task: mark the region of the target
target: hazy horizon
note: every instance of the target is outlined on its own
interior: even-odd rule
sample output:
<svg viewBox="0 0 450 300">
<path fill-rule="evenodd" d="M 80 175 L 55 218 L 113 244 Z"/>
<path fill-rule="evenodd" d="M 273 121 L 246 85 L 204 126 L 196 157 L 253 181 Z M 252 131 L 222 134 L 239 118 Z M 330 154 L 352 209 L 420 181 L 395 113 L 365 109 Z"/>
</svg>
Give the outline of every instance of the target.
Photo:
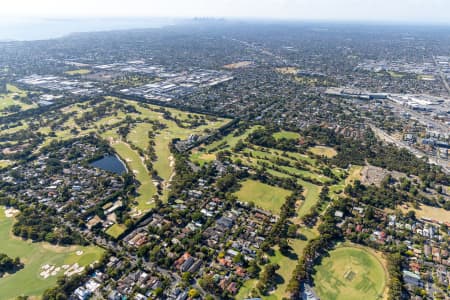
<svg viewBox="0 0 450 300">
<path fill-rule="evenodd" d="M 80 0 L 76 1 L 58 0 L 16 0 L 3 3 L 0 16 L 5 17 L 61 17 L 65 18 L 92 17 L 123 17 L 127 18 L 142 17 L 186 18 L 199 17 L 251 18 L 297 20 L 366 21 L 380 21 L 418 23 L 449 23 L 450 1 L 442 0 L 307 0 L 192 0 L 129 0 L 125 2 L 120 0 Z"/>
<path fill-rule="evenodd" d="M 327 25 L 332 24 L 342 24 L 355 25 L 353 24 L 388 26 L 444 26 L 450 28 L 450 24 L 443 23 L 407 22 L 359 20 L 334 20 L 306 19 L 302 20 L 292 19 L 262 18 L 236 18 L 194 17 L 190 18 L 160 17 L 105 17 L 82 16 L 78 17 L 11 17 L 0 19 L 0 41 L 22 41 L 43 40 L 63 37 L 73 33 L 105 31 L 123 30 L 144 29 L 159 28 L 170 25 L 175 25 L 187 21 L 202 18 L 209 18 L 215 20 L 222 20 L 225 22 L 262 22 L 278 24 L 291 23 L 302 24 L 314 24 L 314 23 Z"/>
<path fill-rule="evenodd" d="M 80 0 L 76 1 L 56 0 L 16 0 L 3 3 L 0 13 L 0 40 L 30 40 L 54 38 L 64 36 L 70 33 L 77 32 L 147 28 L 157 27 L 172 24 L 174 19 L 207 18 L 223 18 L 231 20 L 264 20 L 277 21 L 363 23 L 435 25 L 450 25 L 448 14 L 450 10 L 450 1 L 442 0 L 280 0 L 168 0 L 129 0 L 125 2 L 120 0 Z M 56 21 L 60 22 L 55 26 Z"/>
</svg>

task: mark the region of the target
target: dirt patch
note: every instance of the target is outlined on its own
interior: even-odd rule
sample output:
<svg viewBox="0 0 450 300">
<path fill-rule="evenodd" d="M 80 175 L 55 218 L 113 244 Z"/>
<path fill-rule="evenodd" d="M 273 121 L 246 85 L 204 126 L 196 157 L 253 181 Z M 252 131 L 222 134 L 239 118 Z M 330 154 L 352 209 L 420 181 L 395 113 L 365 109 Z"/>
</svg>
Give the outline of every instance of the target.
<svg viewBox="0 0 450 300">
<path fill-rule="evenodd" d="M 228 69 L 237 69 L 247 67 L 253 64 L 253 62 L 249 61 L 241 61 L 243 62 L 239 62 L 230 64 L 223 66 L 223 68 Z"/>
<path fill-rule="evenodd" d="M 373 184 L 379 187 L 381 183 L 386 176 L 391 175 L 394 179 L 398 180 L 401 178 L 406 177 L 408 176 L 404 173 L 399 172 L 395 171 L 390 171 L 379 167 L 371 166 L 365 166 L 362 170 L 361 182 L 366 185 L 371 185 Z"/>
<path fill-rule="evenodd" d="M 276 71 L 279 73 L 283 74 L 287 74 L 296 75 L 299 71 L 299 69 L 294 67 L 286 67 L 282 68 L 276 68 Z"/>
</svg>

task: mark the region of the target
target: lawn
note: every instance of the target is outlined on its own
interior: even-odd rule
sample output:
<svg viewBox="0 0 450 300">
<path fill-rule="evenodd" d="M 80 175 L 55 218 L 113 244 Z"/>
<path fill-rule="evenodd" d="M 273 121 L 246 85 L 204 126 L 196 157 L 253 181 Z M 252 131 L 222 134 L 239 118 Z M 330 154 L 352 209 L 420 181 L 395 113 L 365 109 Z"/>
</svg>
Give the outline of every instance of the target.
<svg viewBox="0 0 450 300">
<path fill-rule="evenodd" d="M 237 143 L 240 140 L 244 140 L 254 131 L 259 128 L 261 128 L 261 126 L 253 126 L 245 131 L 245 132 L 239 135 L 235 136 L 234 132 L 229 134 L 218 141 L 216 141 L 206 146 L 204 152 L 216 152 L 220 150 L 233 148 Z M 224 146 L 222 147 L 219 146 L 223 144 Z"/>
<path fill-rule="evenodd" d="M 404 77 L 405 75 L 401 73 L 394 71 L 388 71 L 387 73 L 393 78 L 399 78 L 399 79 Z"/>
<path fill-rule="evenodd" d="M 148 137 L 148 133 L 154 130 L 152 130 L 153 125 L 149 123 L 138 123 L 131 131 L 128 135 L 127 138 L 130 142 L 139 148 L 145 151 L 148 147 L 149 146 L 150 138 Z"/>
<path fill-rule="evenodd" d="M 88 69 L 78 69 L 76 70 L 66 71 L 65 74 L 73 76 L 76 75 L 85 75 L 90 73 L 92 72 Z"/>
<path fill-rule="evenodd" d="M 4 168 L 12 164 L 13 162 L 9 160 L 0 160 L 0 169 Z"/>
<path fill-rule="evenodd" d="M 363 168 L 362 166 L 357 166 L 355 165 L 350 168 L 348 177 L 345 180 L 345 185 L 352 184 L 356 181 L 354 180 L 360 180 L 361 178 L 361 172 Z"/>
<path fill-rule="evenodd" d="M 309 178 L 317 180 L 323 183 L 329 182 L 333 180 L 321 174 L 314 173 L 309 171 L 298 169 L 294 167 L 286 166 L 280 166 L 280 169 L 287 172 L 288 173 L 303 176 L 302 178 Z"/>
<path fill-rule="evenodd" d="M 2 130 L 1 133 L 3 135 L 15 133 L 21 130 L 27 129 L 28 128 L 28 124 L 24 122 L 21 125 L 17 124 L 9 124 L 10 127 L 7 129 Z"/>
<path fill-rule="evenodd" d="M 157 154 L 157 159 L 154 163 L 154 168 L 158 173 L 159 176 L 165 180 L 169 180 L 170 177 L 173 172 L 174 168 L 174 163 L 170 161 L 172 160 L 169 144 L 173 136 L 169 132 L 164 131 L 155 137 L 155 151 Z"/>
<path fill-rule="evenodd" d="M 433 76 L 435 75 L 418 75 L 418 79 L 420 80 L 427 81 L 433 81 L 437 79 Z"/>
<path fill-rule="evenodd" d="M 121 224 L 114 224 L 109 228 L 107 229 L 106 234 L 107 234 L 114 238 L 117 238 L 127 229 L 125 225 Z"/>
<path fill-rule="evenodd" d="M 273 137 L 278 140 L 279 139 L 283 138 L 288 139 L 299 139 L 301 135 L 295 132 L 287 131 L 281 131 L 273 134 Z"/>
<path fill-rule="evenodd" d="M 385 267 L 383 259 L 374 253 L 373 251 L 363 247 L 341 246 L 329 253 L 330 255 L 324 258 L 320 265 L 315 267 L 316 272 L 314 276 L 314 288 L 316 292 L 321 299 L 336 300 L 382 299 L 385 294 L 385 290 L 388 277 Z"/>
<path fill-rule="evenodd" d="M 197 150 L 193 150 L 191 154 L 190 159 L 191 161 L 198 162 L 200 165 L 201 166 L 207 162 L 210 162 L 216 160 L 216 154 L 212 153 L 210 154 L 202 152 Z"/>
<path fill-rule="evenodd" d="M 297 213 L 300 218 L 309 213 L 312 207 L 317 203 L 322 187 L 319 186 L 302 180 L 297 181 L 303 186 L 304 190 L 303 194 L 305 198 Z"/>
<path fill-rule="evenodd" d="M 281 188 L 268 185 L 258 181 L 252 180 L 247 180 L 241 183 L 241 187 L 239 191 L 235 193 L 239 200 L 245 202 L 252 202 L 258 207 L 264 210 L 269 211 L 279 216 L 281 206 L 285 202 L 285 198 L 291 194 L 292 192 L 288 190 Z"/>
<path fill-rule="evenodd" d="M 407 206 L 407 209 L 405 205 L 400 206 L 399 204 L 398 208 L 402 210 L 403 213 L 407 213 L 409 211 L 414 211 L 417 217 L 422 218 L 428 218 L 442 223 L 449 222 L 450 218 L 450 211 L 443 209 L 445 208 L 434 207 L 426 205 L 420 204 L 418 209 L 415 209 L 411 204 Z"/>
<path fill-rule="evenodd" d="M 28 109 L 37 107 L 37 105 L 33 104 L 27 104 L 19 100 L 26 97 L 27 97 L 27 92 L 20 89 L 12 85 L 7 84 L 7 89 L 8 93 L 6 94 L 0 94 L 0 111 L 1 111 L 13 105 L 17 105 L 21 107 L 21 110 L 26 110 Z M 20 97 L 17 101 L 14 97 L 16 95 Z"/>
<path fill-rule="evenodd" d="M 308 149 L 314 154 L 331 158 L 337 155 L 337 154 L 336 150 L 330 147 L 322 146 L 315 146 Z"/>
<path fill-rule="evenodd" d="M 279 67 L 281 68 L 276 68 L 276 71 L 279 73 L 287 75 L 288 74 L 292 75 L 296 75 L 299 71 L 299 69 L 295 67 Z"/>
<path fill-rule="evenodd" d="M 40 296 L 48 288 L 55 286 L 57 277 L 63 275 L 64 270 L 60 270 L 55 276 L 51 276 L 45 279 L 40 274 L 42 271 L 42 266 L 47 264 L 58 267 L 65 265 L 72 265 L 77 263 L 81 266 L 86 266 L 100 259 L 103 254 L 103 249 L 92 246 L 84 247 L 78 246 L 64 247 L 54 246 L 47 243 L 33 243 L 30 241 L 25 241 L 12 235 L 11 230 L 14 219 L 5 217 L 5 211 L 4 207 L 0 207 L 0 246 L 0 252 L 5 253 L 11 257 L 18 257 L 25 263 L 25 267 L 19 271 L 11 275 L 7 275 L 0 279 L 0 300 L 6 300 L 13 299 L 21 295 L 34 296 Z"/>
<path fill-rule="evenodd" d="M 129 145 L 123 142 L 115 142 L 111 145 L 116 152 L 127 165 L 129 169 L 133 172 L 140 184 L 137 190 L 139 195 L 136 197 L 137 205 L 135 208 L 136 215 L 140 215 L 150 209 L 154 206 L 154 201 L 153 203 L 152 198 L 156 193 L 156 188 L 152 180 L 151 176 L 145 166 L 141 158 L 137 152 L 131 149 Z"/>
</svg>

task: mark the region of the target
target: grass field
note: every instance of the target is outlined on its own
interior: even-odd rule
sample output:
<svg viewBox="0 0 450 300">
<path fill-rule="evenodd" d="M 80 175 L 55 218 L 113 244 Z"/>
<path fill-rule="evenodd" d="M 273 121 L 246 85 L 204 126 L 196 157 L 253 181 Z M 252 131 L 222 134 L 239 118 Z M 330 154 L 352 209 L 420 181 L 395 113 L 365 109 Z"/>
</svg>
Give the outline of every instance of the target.
<svg viewBox="0 0 450 300">
<path fill-rule="evenodd" d="M 130 148 L 128 144 L 121 142 L 116 142 L 111 145 L 117 153 L 123 160 L 136 177 L 140 184 L 137 190 L 139 196 L 135 200 L 137 201 L 137 205 L 135 208 L 137 214 L 141 214 L 154 206 L 152 199 L 156 192 L 156 188 L 152 180 L 151 176 L 145 166 L 141 158 L 138 153 Z"/>
<path fill-rule="evenodd" d="M 281 166 L 280 168 L 285 171 L 291 174 L 294 174 L 302 176 L 313 179 L 318 180 L 318 181 L 324 183 L 329 182 L 332 180 L 330 178 L 325 176 L 321 174 L 316 174 L 318 173 L 314 172 L 298 169 L 294 167 L 285 166 Z"/>
<path fill-rule="evenodd" d="M 360 180 L 361 178 L 361 172 L 363 168 L 362 166 L 357 166 L 355 165 L 350 168 L 348 177 L 345 180 L 345 185 L 352 184 L 356 181 L 354 180 Z"/>
<path fill-rule="evenodd" d="M 27 104 L 21 101 L 19 100 L 21 99 L 15 100 L 14 97 L 15 95 L 20 96 L 18 97 L 23 98 L 27 96 L 27 92 L 20 89 L 15 86 L 7 84 L 7 89 L 8 93 L 6 94 L 0 94 L 0 112 L 9 107 L 13 105 L 17 105 L 21 107 L 22 110 L 25 110 L 36 107 L 38 106 L 34 104 Z"/>
<path fill-rule="evenodd" d="M 14 162 L 7 160 L 0 160 L 0 169 L 3 168 L 4 168 L 12 164 Z"/>
<path fill-rule="evenodd" d="M 76 70 L 66 71 L 65 74 L 73 76 L 76 75 L 85 75 L 91 73 L 91 71 L 87 69 L 78 69 Z"/>
<path fill-rule="evenodd" d="M 329 253 L 330 257 L 325 257 L 320 265 L 315 267 L 316 273 L 314 276 L 314 288 L 320 299 L 335 300 L 383 299 L 387 282 L 388 276 L 381 258 L 376 256 L 372 251 L 362 247 L 340 246 Z"/>
<path fill-rule="evenodd" d="M 155 139 L 155 150 L 157 154 L 157 159 L 154 163 L 154 167 L 160 177 L 161 177 L 165 180 L 168 180 L 173 172 L 174 166 L 170 159 L 171 155 L 169 144 L 172 138 L 171 134 L 164 132 L 157 135 Z"/>
<path fill-rule="evenodd" d="M 202 157 L 203 154 L 213 154 L 213 155 L 219 151 L 227 149 L 228 150 L 232 149 L 236 145 L 239 140 L 244 140 L 255 130 L 262 127 L 260 126 L 253 126 L 245 131 L 243 134 L 235 136 L 234 133 L 231 133 L 221 139 L 210 144 L 204 147 L 203 151 L 196 151 L 191 154 L 190 158 L 193 162 L 197 162 L 201 164 L 209 160 L 210 161 L 211 156 L 206 156 L 206 160 L 203 160 Z"/>
<path fill-rule="evenodd" d="M 305 198 L 305 199 L 301 205 L 297 213 L 300 218 L 309 213 L 312 207 L 313 206 L 317 203 L 322 187 L 313 184 L 299 179 L 299 183 L 304 187 L 304 191 L 303 194 Z"/>
<path fill-rule="evenodd" d="M 331 158 L 338 154 L 337 153 L 336 150 L 330 147 L 322 146 L 315 146 L 308 149 L 313 153 L 317 155 L 322 155 L 327 157 L 330 158 Z"/>
<path fill-rule="evenodd" d="M 198 151 L 199 150 L 193 150 L 190 157 L 191 161 L 197 162 L 201 165 L 205 164 L 204 163 L 213 161 L 216 159 L 216 155 L 215 153 L 211 153 L 211 154 Z"/>
<path fill-rule="evenodd" d="M 277 187 L 265 184 L 258 181 L 252 180 L 248 180 L 241 182 L 242 186 L 240 190 L 235 193 L 239 200 L 245 202 L 252 202 L 258 207 L 264 210 L 269 211 L 279 216 L 281 206 L 285 202 L 285 198 L 291 194 L 291 191 Z"/>
<path fill-rule="evenodd" d="M 387 73 L 393 78 L 399 78 L 399 79 L 404 77 L 405 75 L 401 73 L 393 71 L 388 71 Z"/>
<path fill-rule="evenodd" d="M 418 209 L 415 209 L 412 205 L 408 205 L 408 209 L 402 205 L 397 207 L 402 210 L 403 213 L 407 213 L 409 211 L 414 211 L 417 217 L 422 218 L 427 218 L 438 221 L 439 222 L 449 222 L 450 220 L 450 211 L 446 210 L 442 208 L 429 206 L 421 204 Z"/>
<path fill-rule="evenodd" d="M 331 182 L 332 179 L 323 175 L 319 170 L 321 166 L 317 166 L 317 161 L 306 155 L 298 153 L 265 148 L 254 145 L 251 145 L 237 153 L 233 153 L 232 158 L 235 162 L 238 158 L 245 165 L 254 168 L 258 168 L 262 162 L 267 165 L 267 172 L 274 176 L 284 178 L 291 178 L 299 182 L 305 189 L 304 193 L 305 199 L 301 204 L 298 210 L 298 217 L 301 217 L 310 212 L 311 207 L 317 203 L 319 194 L 321 190 L 321 186 L 299 179 L 295 178 L 295 175 L 317 180 L 323 183 Z M 200 161 L 207 162 L 215 159 L 215 154 L 217 150 L 230 149 L 231 145 L 249 134 L 255 128 L 250 128 L 242 136 L 235 136 L 231 134 L 203 148 L 195 149 L 191 154 L 192 161 Z M 252 195 L 259 189 L 257 187 L 247 188 L 244 185 L 244 190 L 238 197 L 245 198 L 245 201 L 252 201 L 259 207 L 271 211 L 277 211 L 280 206 L 279 200 L 255 201 L 246 197 L 241 194 Z M 290 166 L 279 166 L 276 162 L 279 158 L 289 162 Z M 337 168 L 331 169 L 335 174 L 340 175 L 346 174 L 345 170 Z M 297 162 L 304 163 L 304 170 L 294 167 Z M 297 133 L 285 132 L 278 133 L 285 136 Z M 264 195 L 258 195 L 258 197 L 264 196 L 271 197 L 270 194 L 263 191 Z M 323 152 L 331 150 L 319 148 Z M 208 154 L 208 149 L 212 151 Z"/>
<path fill-rule="evenodd" d="M 419 75 L 416 77 L 420 80 L 427 81 L 433 81 L 437 79 L 433 76 L 435 75 Z"/>
<path fill-rule="evenodd" d="M 126 226 L 122 224 L 115 224 L 113 225 L 107 229 L 106 234 L 107 234 L 114 238 L 118 238 L 126 229 Z"/>
<path fill-rule="evenodd" d="M 286 139 L 298 139 L 300 138 L 300 134 L 296 133 L 297 132 L 285 131 L 281 131 L 273 134 L 274 138 L 277 139 L 285 138 Z"/>
<path fill-rule="evenodd" d="M 279 73 L 283 74 L 287 74 L 296 75 L 299 71 L 299 69 L 294 67 L 279 67 L 281 68 L 276 68 L 276 71 Z"/>
<path fill-rule="evenodd" d="M 4 207 L 0 207 L 0 252 L 8 255 L 11 257 L 19 257 L 26 267 L 11 275 L 7 275 L 0 279 L 0 300 L 10 300 L 22 295 L 33 296 L 40 296 L 46 289 L 55 285 L 58 276 L 62 276 L 64 271 L 59 271 L 56 276 L 51 276 L 45 279 L 40 274 L 42 271 L 42 266 L 48 264 L 54 266 L 60 267 L 64 265 L 72 265 L 77 263 L 81 266 L 86 266 L 100 259 L 103 254 L 103 249 L 91 246 L 87 247 L 76 246 L 68 247 L 53 246 L 47 243 L 33 243 L 30 241 L 25 241 L 12 235 L 11 230 L 14 219 L 5 217 L 5 211 Z M 82 255 L 77 255 L 77 251 L 82 251 Z"/>
<path fill-rule="evenodd" d="M 129 134 L 128 133 L 127 139 L 131 141 L 134 145 L 143 150 L 147 149 L 149 145 L 150 139 L 148 136 L 149 131 L 152 131 L 152 127 L 153 125 L 149 123 L 139 123 L 133 128 Z"/>
</svg>

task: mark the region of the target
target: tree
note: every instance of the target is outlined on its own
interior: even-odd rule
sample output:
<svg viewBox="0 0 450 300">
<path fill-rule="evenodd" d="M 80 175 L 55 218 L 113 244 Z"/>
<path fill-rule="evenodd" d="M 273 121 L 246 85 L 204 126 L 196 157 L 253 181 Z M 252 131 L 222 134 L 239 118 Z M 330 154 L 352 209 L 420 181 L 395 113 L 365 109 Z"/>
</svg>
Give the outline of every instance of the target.
<svg viewBox="0 0 450 300">
<path fill-rule="evenodd" d="M 189 284 L 192 279 L 192 274 L 189 272 L 184 272 L 182 275 L 182 281 L 187 284 Z"/>
<path fill-rule="evenodd" d="M 244 264 L 245 262 L 244 256 L 240 253 L 239 253 L 233 257 L 233 261 L 234 263 L 239 265 L 240 264 Z"/>
<path fill-rule="evenodd" d="M 288 255 L 291 249 L 291 248 L 286 239 L 282 238 L 284 239 L 280 239 L 278 245 L 279 243 L 280 252 L 284 255 Z"/>
<path fill-rule="evenodd" d="M 190 289 L 188 293 L 189 298 L 193 298 L 192 299 L 196 298 L 200 296 L 199 292 L 195 289 Z"/>
</svg>

